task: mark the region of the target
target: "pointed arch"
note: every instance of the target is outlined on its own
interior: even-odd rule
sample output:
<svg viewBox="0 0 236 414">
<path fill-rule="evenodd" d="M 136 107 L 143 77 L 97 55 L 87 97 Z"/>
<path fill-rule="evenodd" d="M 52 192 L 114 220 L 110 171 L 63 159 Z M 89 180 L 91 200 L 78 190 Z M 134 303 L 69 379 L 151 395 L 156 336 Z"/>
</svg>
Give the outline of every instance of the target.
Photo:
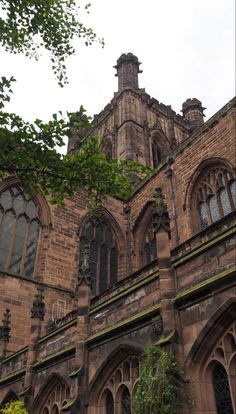
<svg viewBox="0 0 236 414">
<path fill-rule="evenodd" d="M 47 381 L 43 384 L 36 397 L 32 405 L 32 413 L 37 414 L 42 414 L 43 410 L 47 408 L 50 414 L 52 409 L 56 404 L 59 408 L 68 401 L 70 397 L 69 393 L 70 393 L 71 380 L 68 377 L 61 373 L 51 373 L 47 379 Z"/>
<path fill-rule="evenodd" d="M 236 373 L 236 297 L 226 300 L 207 323 L 194 343 L 187 357 L 187 374 L 190 381 L 194 378 L 195 382 L 194 387 L 197 395 L 201 396 L 196 407 L 196 413 L 199 410 L 216 412 L 218 406 L 225 402 L 226 407 L 231 407 L 236 403 L 235 386 L 235 379 L 232 374 L 232 370 Z M 223 393 L 218 399 L 215 391 L 220 387 Z M 234 411 L 221 411 L 220 409 L 219 413 L 228 412 L 230 413 Z"/>
<path fill-rule="evenodd" d="M 0 408 L 1 408 L 6 404 L 10 402 L 16 401 L 20 399 L 20 398 L 17 393 L 13 390 L 9 390 L 6 394 L 2 400 L 0 404 Z"/>
</svg>

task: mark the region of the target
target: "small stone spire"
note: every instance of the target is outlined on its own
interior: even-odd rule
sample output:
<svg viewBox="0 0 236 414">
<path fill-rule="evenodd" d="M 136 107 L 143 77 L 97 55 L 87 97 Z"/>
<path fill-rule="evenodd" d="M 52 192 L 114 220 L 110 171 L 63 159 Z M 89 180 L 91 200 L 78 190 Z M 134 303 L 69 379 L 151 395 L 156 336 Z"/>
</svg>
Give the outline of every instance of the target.
<svg viewBox="0 0 236 414">
<path fill-rule="evenodd" d="M 192 126 L 194 128 L 201 126 L 204 122 L 204 116 L 205 116 L 203 112 L 206 108 L 203 107 L 201 101 L 200 101 L 196 98 L 188 98 L 182 105 L 182 112 L 184 117 Z"/>
<path fill-rule="evenodd" d="M 118 78 L 118 90 L 119 92 L 126 88 L 130 88 L 137 89 L 139 88 L 138 79 L 138 74 L 143 72 L 139 69 L 140 62 L 139 62 L 137 57 L 131 53 L 126 53 L 128 54 L 122 54 L 117 61 L 117 65 L 113 67 L 118 70 L 116 75 Z"/>
</svg>

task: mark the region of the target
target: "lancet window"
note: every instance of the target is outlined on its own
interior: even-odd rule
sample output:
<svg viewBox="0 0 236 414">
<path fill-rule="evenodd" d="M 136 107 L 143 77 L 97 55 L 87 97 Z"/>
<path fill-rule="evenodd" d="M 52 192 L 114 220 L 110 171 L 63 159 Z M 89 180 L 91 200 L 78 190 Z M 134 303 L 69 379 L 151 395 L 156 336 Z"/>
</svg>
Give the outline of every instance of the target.
<svg viewBox="0 0 236 414">
<path fill-rule="evenodd" d="M 224 167 L 211 167 L 206 173 L 202 175 L 196 189 L 194 192 L 197 196 L 196 201 L 200 225 L 201 229 L 205 228 L 228 214 L 236 208 L 236 181 L 231 171 Z"/>
<path fill-rule="evenodd" d="M 12 273 L 25 275 L 29 277 L 33 274 L 35 262 L 40 224 L 38 206 L 35 200 L 24 192 L 22 185 L 12 185 L 12 186 L 4 190 L 0 194 L 0 269 L 8 271 Z"/>
<path fill-rule="evenodd" d="M 105 220 L 99 219 L 92 219 L 85 227 L 80 240 L 80 255 L 82 254 L 85 244 L 89 245 L 90 251 L 90 266 L 92 285 L 92 291 L 93 295 L 99 294 L 106 290 L 111 285 L 117 281 L 118 257 L 118 251 L 114 235 L 111 228 Z"/>
</svg>

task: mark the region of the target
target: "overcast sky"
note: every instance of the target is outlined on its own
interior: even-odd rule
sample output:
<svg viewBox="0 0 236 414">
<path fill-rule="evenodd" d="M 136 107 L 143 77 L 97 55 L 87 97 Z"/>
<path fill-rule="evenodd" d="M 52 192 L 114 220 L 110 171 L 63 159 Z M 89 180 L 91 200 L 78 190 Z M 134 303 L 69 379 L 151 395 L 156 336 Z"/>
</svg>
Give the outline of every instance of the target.
<svg viewBox="0 0 236 414">
<path fill-rule="evenodd" d="M 21 115 L 27 120 L 32 120 L 37 117 L 46 120 L 50 118 L 51 114 L 59 110 L 76 111 L 82 103 L 89 115 L 98 114 L 112 98 L 117 88 L 117 80 L 113 67 L 121 53 L 133 52 L 143 64 L 139 67 L 144 71 L 139 76 L 139 86 L 146 89 L 149 94 L 167 105 L 171 105 L 176 112 L 180 112 L 183 103 L 186 99 L 195 97 L 201 100 L 206 109 L 206 120 L 210 117 L 235 95 L 234 77 L 235 68 L 234 49 L 234 0 L 91 0 L 92 5 L 90 13 L 86 18 L 87 25 L 91 26 L 97 34 L 105 39 L 105 48 L 95 45 L 87 48 L 78 42 L 76 55 L 68 60 L 69 85 L 62 89 L 58 86 L 51 70 L 49 58 L 45 54 L 37 63 L 22 56 L 9 55 L 1 50 L 0 76 L 14 75 L 17 80 L 11 104 L 6 108 Z"/>
</svg>

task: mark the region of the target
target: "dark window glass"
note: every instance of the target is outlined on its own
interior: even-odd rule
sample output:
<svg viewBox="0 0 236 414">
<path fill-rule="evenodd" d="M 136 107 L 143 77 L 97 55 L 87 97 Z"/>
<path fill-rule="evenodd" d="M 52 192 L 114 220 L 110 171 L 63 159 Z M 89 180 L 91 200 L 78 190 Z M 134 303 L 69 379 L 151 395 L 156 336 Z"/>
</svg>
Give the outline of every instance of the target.
<svg viewBox="0 0 236 414">
<path fill-rule="evenodd" d="M 118 255 L 117 250 L 114 246 L 111 250 L 110 263 L 110 283 L 112 284 L 116 282 L 117 281 L 117 277 L 118 259 Z"/>
<path fill-rule="evenodd" d="M 107 289 L 108 285 L 108 250 L 106 246 L 107 245 L 102 245 L 100 251 L 100 262 L 99 281 L 99 287 L 100 293 Z"/>
<path fill-rule="evenodd" d="M 129 391 L 127 388 L 124 388 L 123 392 L 122 390 L 121 403 L 121 414 L 131 414 L 131 399 Z"/>
<path fill-rule="evenodd" d="M 85 244 L 88 244 L 90 248 L 90 267 L 92 283 L 92 294 L 95 295 L 100 293 L 107 289 L 110 284 L 114 283 L 117 279 L 118 257 L 118 253 L 112 231 L 109 225 L 104 220 L 92 219 L 85 227 L 80 240 L 80 254 L 81 256 Z"/>
<path fill-rule="evenodd" d="M 230 213 L 231 211 L 230 201 L 229 198 L 228 193 L 226 189 L 222 189 L 220 192 L 220 200 L 222 208 L 223 214 L 224 216 Z"/>
<path fill-rule="evenodd" d="M 111 391 L 109 391 L 107 392 L 106 401 L 106 414 L 114 414 L 114 401 Z"/>
<path fill-rule="evenodd" d="M 153 142 L 152 147 L 152 153 L 153 163 L 153 167 L 156 168 L 161 161 L 161 158 L 160 153 L 155 142 L 154 144 Z"/>
<path fill-rule="evenodd" d="M 10 243 L 13 236 L 13 232 L 15 227 L 16 220 L 13 212 L 7 212 L 3 217 L 1 228 L 0 239 L 0 265 L 5 271 L 10 247 Z"/>
<path fill-rule="evenodd" d="M 24 274 L 28 276 L 31 276 L 33 272 L 36 253 L 38 236 L 40 224 L 37 218 L 38 216 L 38 208 L 34 200 L 25 195 L 22 187 L 18 185 L 14 185 L 0 194 L 0 209 L 1 213 L 0 222 L 0 268 L 18 274 Z"/>
<path fill-rule="evenodd" d="M 209 205 L 210 211 L 212 222 L 214 222 L 218 220 L 220 218 L 219 207 L 217 203 L 217 201 L 216 196 L 211 196 L 209 200 Z"/>
<path fill-rule="evenodd" d="M 212 377 L 216 403 L 217 411 L 218 414 L 233 414 L 232 400 L 231 400 L 229 384 L 226 370 L 224 368 L 221 364 L 218 363 L 213 370 Z"/>
<path fill-rule="evenodd" d="M 208 225 L 208 219 L 207 215 L 206 206 L 203 202 L 201 202 L 198 204 L 198 208 L 200 217 L 201 228 L 206 228 Z"/>
</svg>

